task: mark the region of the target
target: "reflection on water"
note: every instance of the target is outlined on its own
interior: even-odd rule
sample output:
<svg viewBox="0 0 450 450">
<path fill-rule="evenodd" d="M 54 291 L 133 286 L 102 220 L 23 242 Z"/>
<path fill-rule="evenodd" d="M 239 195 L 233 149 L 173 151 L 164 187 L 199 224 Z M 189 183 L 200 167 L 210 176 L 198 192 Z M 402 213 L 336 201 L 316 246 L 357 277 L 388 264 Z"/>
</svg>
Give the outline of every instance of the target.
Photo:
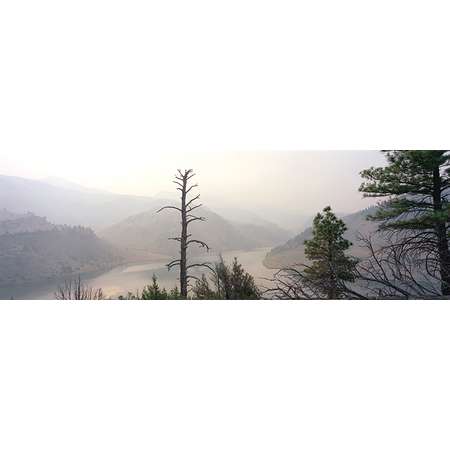
<svg viewBox="0 0 450 450">
<path fill-rule="evenodd" d="M 145 263 L 144 264 L 123 266 L 117 267 L 107 272 L 93 276 L 83 278 L 84 282 L 95 288 L 102 288 L 107 297 L 116 298 L 129 292 L 141 291 L 144 286 L 150 283 L 153 274 L 157 275 L 160 286 L 171 289 L 178 283 L 178 274 L 177 270 L 168 271 L 165 265 L 167 261 Z M 58 284 L 62 284 L 64 280 L 55 280 L 38 283 L 34 283 L 24 286 L 0 287 L 0 299 L 6 299 L 12 298 L 19 299 L 52 299 Z M 257 284 L 265 284 L 261 278 L 272 276 L 272 271 L 264 267 L 262 262 L 269 248 L 263 248 L 250 251 L 243 251 L 225 252 L 222 256 L 226 262 L 231 262 L 235 256 L 246 270 L 254 276 Z M 196 261 L 214 261 L 218 259 L 217 254 L 202 258 L 195 258 Z M 198 269 L 191 273 L 197 276 L 203 272 Z"/>
</svg>

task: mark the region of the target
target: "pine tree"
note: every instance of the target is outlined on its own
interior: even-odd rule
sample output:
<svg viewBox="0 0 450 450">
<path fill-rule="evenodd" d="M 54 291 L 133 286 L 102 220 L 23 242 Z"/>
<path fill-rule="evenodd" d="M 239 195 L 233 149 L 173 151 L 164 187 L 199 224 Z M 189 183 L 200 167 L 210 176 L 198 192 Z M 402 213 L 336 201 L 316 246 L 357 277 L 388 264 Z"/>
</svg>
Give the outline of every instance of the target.
<svg viewBox="0 0 450 450">
<path fill-rule="evenodd" d="M 210 300 L 215 299 L 220 299 L 219 294 L 210 287 L 210 284 L 205 274 L 202 274 L 201 278 L 197 280 L 193 288 L 194 298 L 203 300 L 208 299 Z M 214 284 L 214 279 L 213 282 Z"/>
<path fill-rule="evenodd" d="M 145 300 L 155 299 L 156 300 L 163 299 L 167 299 L 167 293 L 165 289 L 166 288 L 161 289 L 157 281 L 157 278 L 155 274 L 153 274 L 152 279 L 152 284 L 150 285 L 145 286 L 142 292 L 142 299 Z"/>
<path fill-rule="evenodd" d="M 245 270 L 235 257 L 232 265 L 230 277 L 231 283 L 231 294 L 230 298 L 235 299 L 256 299 L 260 297 L 260 293 L 255 283 L 253 276 L 248 273 Z"/>
<path fill-rule="evenodd" d="M 143 288 L 142 294 L 140 298 L 143 300 L 166 300 L 179 299 L 180 297 L 179 291 L 177 287 L 171 289 L 169 293 L 167 292 L 165 288 L 161 288 L 158 283 L 157 278 L 155 274 L 153 274 L 152 279 L 152 284 L 147 286 Z"/>
<path fill-rule="evenodd" d="M 336 217 L 329 206 L 324 208 L 323 212 L 316 215 L 313 224 L 313 239 L 305 241 L 305 255 L 313 263 L 304 269 L 304 273 L 305 281 L 312 284 L 323 296 L 329 299 L 334 299 L 341 298 L 345 292 L 345 282 L 351 282 L 355 280 L 354 271 L 356 261 L 351 257 L 345 255 L 345 251 L 349 249 L 352 244 L 346 239 L 343 236 L 347 228 L 344 222 Z"/>
<path fill-rule="evenodd" d="M 202 278 L 197 280 L 193 290 L 194 294 L 197 299 L 237 299 L 241 300 L 246 299 L 257 299 L 261 297 L 261 293 L 255 283 L 253 276 L 247 273 L 235 257 L 231 267 L 224 262 L 221 257 L 219 262 L 215 264 L 214 272 L 211 276 L 212 287 L 204 274 Z"/>
<path fill-rule="evenodd" d="M 450 151 L 422 150 L 394 150 L 384 151 L 388 163 L 386 167 L 370 168 L 360 173 L 365 180 L 360 188 L 366 197 L 388 197 L 375 214 L 368 218 L 380 222 L 380 230 L 389 231 L 397 236 L 399 245 L 403 245 L 404 251 L 411 251 L 421 254 L 427 265 L 427 271 L 436 270 L 441 281 L 441 291 L 443 295 L 450 295 L 450 255 L 448 243 L 448 229 L 450 205 L 448 201 L 448 193 L 450 185 Z"/>
</svg>

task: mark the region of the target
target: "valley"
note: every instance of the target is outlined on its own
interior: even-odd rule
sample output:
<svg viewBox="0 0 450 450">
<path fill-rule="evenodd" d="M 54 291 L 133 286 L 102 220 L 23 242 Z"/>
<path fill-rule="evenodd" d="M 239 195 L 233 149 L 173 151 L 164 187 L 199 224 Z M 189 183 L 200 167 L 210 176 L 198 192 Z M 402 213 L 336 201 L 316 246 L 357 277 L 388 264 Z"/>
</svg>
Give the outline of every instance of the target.
<svg viewBox="0 0 450 450">
<path fill-rule="evenodd" d="M 177 270 L 168 272 L 165 265 L 178 254 L 179 245 L 169 238 L 179 233 L 179 219 L 177 213 L 157 214 L 159 208 L 174 201 L 161 198 L 124 196 L 86 188 L 56 179 L 38 181 L 15 177 L 0 176 L 0 298 L 52 298 L 57 285 L 81 275 L 83 280 L 102 288 L 107 296 L 112 297 L 141 289 L 151 281 L 151 277 L 155 272 L 162 287 L 171 288 L 176 284 Z M 235 255 L 239 261 L 255 278 L 270 276 L 271 272 L 261 262 L 272 247 L 282 244 L 291 237 L 292 233 L 269 221 L 262 219 L 254 213 L 228 210 L 231 220 L 202 205 L 198 212 L 206 221 L 192 224 L 192 233 L 199 239 L 207 242 L 211 250 L 207 253 L 203 248 L 192 246 L 189 253 L 192 261 L 216 261 L 220 253 L 230 263 Z"/>
<path fill-rule="evenodd" d="M 169 290 L 177 284 L 178 274 L 176 270 L 168 271 L 166 266 L 167 260 L 149 261 L 147 263 L 119 265 L 109 270 L 83 275 L 83 281 L 95 288 L 101 288 L 107 298 L 115 299 L 120 295 L 125 295 L 129 292 L 141 291 L 145 285 L 150 284 L 153 274 L 157 276 L 159 285 Z M 7 286 L 0 286 L 0 299 L 53 299 L 55 291 L 59 285 L 64 283 L 65 277 L 60 277 L 51 280 Z M 225 261 L 230 263 L 235 256 L 254 278 L 257 283 L 265 285 L 268 283 L 263 278 L 270 277 L 273 272 L 262 264 L 263 259 L 270 248 L 264 248 L 245 251 L 229 251 L 222 254 Z M 206 257 L 195 257 L 192 261 L 218 261 L 218 255 L 210 255 Z M 196 271 L 197 275 L 202 272 Z"/>
</svg>

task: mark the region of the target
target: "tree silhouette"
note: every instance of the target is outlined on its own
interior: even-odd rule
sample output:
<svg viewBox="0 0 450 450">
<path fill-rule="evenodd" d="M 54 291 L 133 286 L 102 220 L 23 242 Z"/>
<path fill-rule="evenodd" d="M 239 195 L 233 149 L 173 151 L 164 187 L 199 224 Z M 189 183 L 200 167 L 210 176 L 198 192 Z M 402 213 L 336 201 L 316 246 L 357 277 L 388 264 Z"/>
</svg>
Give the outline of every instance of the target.
<svg viewBox="0 0 450 450">
<path fill-rule="evenodd" d="M 440 276 L 435 271 L 431 271 L 423 257 L 421 250 L 415 251 L 411 250 L 407 241 L 400 241 L 394 236 L 386 235 L 382 246 L 376 238 L 376 233 L 366 236 L 360 233 L 356 236 L 360 247 L 365 249 L 368 256 L 358 262 L 355 271 L 358 286 L 357 290 L 361 292 L 367 298 L 397 298 L 408 299 L 435 298 L 441 296 Z"/>
<path fill-rule="evenodd" d="M 180 236 L 170 237 L 169 240 L 174 240 L 180 243 L 180 258 L 172 260 L 167 266 L 169 270 L 175 267 L 179 266 L 180 294 L 182 298 L 187 298 L 189 283 L 189 279 L 199 279 L 188 273 L 190 269 L 198 267 L 204 267 L 212 270 L 211 266 L 207 263 L 196 263 L 188 264 L 187 251 L 190 245 L 196 244 L 208 251 L 210 250 L 209 246 L 204 242 L 200 240 L 192 238 L 192 235 L 188 232 L 189 226 L 192 222 L 199 221 L 206 221 L 205 217 L 200 216 L 193 214 L 193 211 L 201 207 L 200 203 L 196 204 L 200 197 L 200 193 L 189 199 L 189 193 L 199 185 L 191 184 L 190 181 L 195 175 L 192 169 L 182 171 L 178 169 L 173 182 L 177 185 L 176 189 L 180 191 L 181 195 L 180 199 L 181 203 L 180 207 L 171 205 L 160 208 L 157 212 L 158 213 L 166 209 L 172 209 L 178 211 L 181 217 L 181 231 Z"/>
<path fill-rule="evenodd" d="M 104 293 L 101 288 L 94 288 L 90 286 L 83 283 L 80 276 L 79 276 L 73 280 L 65 280 L 64 285 L 58 286 L 57 291 L 53 294 L 57 300 L 100 300 L 105 299 Z"/>
<path fill-rule="evenodd" d="M 305 241 L 305 255 L 310 264 L 296 264 L 292 266 L 279 269 L 270 280 L 273 287 L 266 289 L 264 294 L 280 299 L 319 299 L 360 298 L 364 297 L 351 289 L 348 284 L 355 281 L 355 268 L 357 260 L 345 254 L 352 244 L 343 236 L 347 228 L 343 221 L 337 218 L 329 206 L 317 214 L 313 223 L 313 238 Z"/>
<path fill-rule="evenodd" d="M 194 294 L 196 299 L 230 299 L 234 300 L 255 299 L 261 298 L 261 293 L 256 284 L 252 275 L 245 271 L 245 270 L 235 257 L 233 263 L 229 265 L 225 263 L 221 256 L 220 259 L 214 266 L 213 273 L 210 278 L 212 288 L 204 273 L 201 280 L 197 280 L 193 289 Z"/>
<path fill-rule="evenodd" d="M 443 295 L 450 295 L 450 251 L 449 247 L 450 211 L 450 152 L 446 150 L 393 150 L 384 152 L 388 163 L 386 167 L 370 168 L 360 173 L 365 180 L 360 188 L 366 197 L 387 197 L 386 201 L 382 203 L 375 214 L 368 218 L 380 222 L 379 229 L 396 238 L 396 244 L 400 244 L 404 254 L 407 250 L 416 253 L 420 253 L 427 266 L 427 271 L 439 276 L 441 280 L 441 291 Z"/>
<path fill-rule="evenodd" d="M 336 217 L 329 206 L 324 208 L 323 212 L 316 215 L 313 225 L 313 239 L 305 241 L 305 256 L 312 262 L 310 266 L 304 269 L 305 275 L 311 283 L 316 284 L 320 291 L 329 299 L 340 298 L 345 291 L 345 282 L 350 282 L 354 281 L 354 268 L 356 261 L 344 253 L 352 244 L 343 236 L 347 228 L 344 222 Z"/>
</svg>

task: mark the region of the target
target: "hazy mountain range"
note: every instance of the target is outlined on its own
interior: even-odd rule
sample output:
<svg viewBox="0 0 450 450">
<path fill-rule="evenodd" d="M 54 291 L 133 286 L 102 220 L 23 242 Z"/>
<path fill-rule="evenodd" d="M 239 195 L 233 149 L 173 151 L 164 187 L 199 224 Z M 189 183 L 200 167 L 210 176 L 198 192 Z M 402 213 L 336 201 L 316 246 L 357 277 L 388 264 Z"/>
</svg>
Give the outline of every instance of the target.
<svg viewBox="0 0 450 450">
<path fill-rule="evenodd" d="M 75 274 L 106 270 L 119 264 L 156 261 L 166 263 L 179 252 L 178 243 L 167 238 L 179 235 L 180 220 L 178 212 L 172 210 L 156 211 L 164 205 L 177 205 L 176 193 L 162 193 L 154 197 L 123 195 L 88 188 L 56 178 L 38 181 L 16 177 L 0 176 L 0 284 L 6 285 L 71 276 Z M 264 260 L 264 265 L 269 268 L 276 268 L 304 262 L 304 241 L 312 237 L 312 227 L 292 237 L 293 233 L 282 228 L 253 211 L 220 206 L 215 211 L 204 205 L 195 212 L 208 219 L 204 222 L 192 222 L 190 231 L 195 238 L 204 241 L 210 246 L 212 254 L 230 251 L 245 251 L 260 248 L 272 248 Z M 349 228 L 345 236 L 354 243 L 350 252 L 356 256 L 364 256 L 357 242 L 358 233 L 369 234 L 377 229 L 378 225 L 365 219 L 377 208 L 373 207 L 351 214 L 341 216 Z M 206 255 L 205 249 L 191 246 L 190 251 L 191 256 Z M 304 223 L 311 224 L 312 218 L 304 217 Z"/>
<path fill-rule="evenodd" d="M 132 216 L 119 223 L 100 231 L 99 235 L 122 250 L 127 257 L 132 260 L 148 259 L 150 257 L 159 258 L 164 255 L 171 256 L 178 254 L 179 248 L 178 242 L 170 240 L 167 238 L 179 236 L 179 213 L 173 210 L 164 210 L 157 214 L 155 209 Z M 251 224 L 245 224 L 229 221 L 206 207 L 201 207 L 195 211 L 208 220 L 203 222 L 197 221 L 190 224 L 190 232 L 196 239 L 204 240 L 215 254 L 230 250 L 246 250 L 264 247 L 270 247 L 277 243 L 283 242 L 291 233 L 269 223 L 263 225 Z M 192 255 L 202 254 L 206 251 L 192 245 L 189 250 Z"/>
<path fill-rule="evenodd" d="M 59 178 L 53 177 L 42 180 L 33 180 L 24 178 L 0 175 L 0 207 L 12 212 L 22 214 L 28 212 L 47 217 L 50 222 L 58 224 L 78 225 L 89 226 L 96 230 L 102 229 L 118 223 L 130 217 L 141 213 L 155 211 L 163 205 L 178 201 L 176 192 L 161 193 L 154 197 L 117 194 L 85 187 Z M 215 213 L 223 216 L 225 220 L 235 223 L 257 225 L 271 230 L 278 233 L 280 237 L 291 234 L 268 220 L 263 219 L 253 212 L 231 208 L 223 208 L 223 211 L 215 211 Z"/>
<path fill-rule="evenodd" d="M 154 202 L 152 198 L 128 195 L 122 195 L 82 188 L 76 185 L 55 186 L 55 178 L 51 183 L 10 176 L 0 176 L 0 207 L 16 213 L 32 212 L 37 215 L 47 217 L 50 222 L 57 224 L 80 225 L 88 226 L 97 229 L 108 226 L 129 216 L 152 208 Z"/>
<path fill-rule="evenodd" d="M 179 216 L 174 210 L 167 210 L 156 215 L 157 210 L 164 205 L 173 204 L 178 200 L 116 194 L 91 189 L 56 178 L 40 181 L 0 175 L 0 283 L 16 283 L 50 278 L 68 274 L 101 270 L 122 262 L 165 260 L 178 253 L 177 243 L 167 238 L 179 235 Z M 251 212 L 228 209 L 230 220 L 206 207 L 197 209 L 199 215 L 206 217 L 206 222 L 192 222 L 191 232 L 197 239 L 204 240 L 215 254 L 229 250 L 245 250 L 280 245 L 293 234 Z M 204 250 L 192 248 L 191 255 L 201 254 Z"/>
</svg>

